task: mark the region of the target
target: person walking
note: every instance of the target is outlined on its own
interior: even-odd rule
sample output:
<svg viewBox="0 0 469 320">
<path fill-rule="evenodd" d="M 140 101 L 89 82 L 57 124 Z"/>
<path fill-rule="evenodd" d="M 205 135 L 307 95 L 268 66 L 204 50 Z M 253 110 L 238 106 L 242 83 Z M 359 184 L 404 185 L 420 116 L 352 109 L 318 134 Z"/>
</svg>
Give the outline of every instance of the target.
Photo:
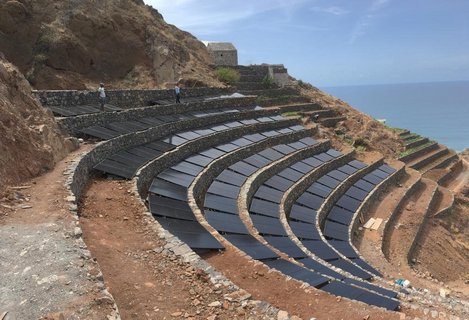
<svg viewBox="0 0 469 320">
<path fill-rule="evenodd" d="M 100 83 L 100 87 L 98 89 L 98 93 L 100 105 L 100 110 L 104 112 L 104 107 L 106 100 L 106 95 L 104 85 L 104 83 Z"/>
<path fill-rule="evenodd" d="M 175 93 L 176 103 L 181 103 L 180 100 L 180 86 L 179 82 L 177 83 L 176 84 L 174 91 L 175 89 Z"/>
</svg>

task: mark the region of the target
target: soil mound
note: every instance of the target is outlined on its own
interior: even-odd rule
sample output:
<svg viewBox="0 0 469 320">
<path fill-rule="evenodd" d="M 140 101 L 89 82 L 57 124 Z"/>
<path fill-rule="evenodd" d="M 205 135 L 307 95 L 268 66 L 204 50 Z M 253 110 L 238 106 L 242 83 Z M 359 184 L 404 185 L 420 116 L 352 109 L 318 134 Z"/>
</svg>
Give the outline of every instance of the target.
<svg viewBox="0 0 469 320">
<path fill-rule="evenodd" d="M 52 115 L 43 108 L 31 95 L 32 88 L 15 66 L 0 58 L 0 191 L 7 185 L 11 185 L 32 177 L 52 168 L 56 162 L 64 157 L 66 153 L 66 143 Z"/>
</svg>

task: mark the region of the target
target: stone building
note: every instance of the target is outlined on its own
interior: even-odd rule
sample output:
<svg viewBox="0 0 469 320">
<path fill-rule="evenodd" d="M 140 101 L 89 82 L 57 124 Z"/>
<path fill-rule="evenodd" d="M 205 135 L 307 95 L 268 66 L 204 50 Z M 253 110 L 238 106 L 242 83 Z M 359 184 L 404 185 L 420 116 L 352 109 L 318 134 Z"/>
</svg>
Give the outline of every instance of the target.
<svg viewBox="0 0 469 320">
<path fill-rule="evenodd" d="M 224 66 L 234 66 L 238 65 L 238 59 L 237 50 L 232 43 L 226 42 L 207 42 L 207 48 L 209 52 L 213 58 L 215 65 Z"/>
</svg>

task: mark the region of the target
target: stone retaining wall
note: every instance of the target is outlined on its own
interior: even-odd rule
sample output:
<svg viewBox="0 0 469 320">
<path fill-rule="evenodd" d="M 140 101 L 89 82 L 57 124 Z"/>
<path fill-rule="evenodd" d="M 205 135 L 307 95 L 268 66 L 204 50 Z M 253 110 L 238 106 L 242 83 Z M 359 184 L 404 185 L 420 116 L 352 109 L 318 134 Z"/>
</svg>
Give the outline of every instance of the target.
<svg viewBox="0 0 469 320">
<path fill-rule="evenodd" d="M 146 106 L 151 105 L 158 100 L 174 99 L 174 89 L 157 90 L 152 88 L 147 90 L 106 90 L 106 94 L 109 99 L 110 104 L 123 108 L 129 108 Z M 34 90 L 33 93 L 39 100 L 43 106 L 63 106 L 63 107 L 79 105 L 99 105 L 98 96 L 97 91 L 61 90 Z M 202 88 L 181 88 L 181 99 L 189 97 L 196 97 L 226 95 L 235 92 L 234 88 Z"/>
<path fill-rule="evenodd" d="M 432 197 L 427 207 L 422 221 L 418 227 L 418 229 L 407 254 L 407 263 L 412 266 L 413 262 L 412 261 L 415 256 L 417 247 L 421 240 L 428 221 L 430 217 L 431 213 L 436 211 L 436 207 L 439 201 L 439 197 L 442 194 L 438 194 L 438 186 L 435 181 L 435 188 L 431 196 Z"/>
<path fill-rule="evenodd" d="M 141 118 L 150 117 L 161 115 L 178 114 L 195 111 L 200 111 L 227 108 L 234 108 L 250 106 L 255 106 L 255 97 L 244 97 L 240 98 L 233 98 L 219 99 L 203 102 L 197 102 L 185 104 L 178 104 L 146 107 L 131 109 L 118 112 L 109 112 L 86 114 L 73 117 L 59 118 L 57 121 L 64 131 L 72 135 L 77 135 L 81 129 L 92 126 L 99 126 L 107 123 L 134 120 Z"/>
<path fill-rule="evenodd" d="M 148 190 L 155 175 L 156 175 L 165 169 L 179 162 L 183 159 L 195 153 L 223 143 L 226 143 L 235 139 L 243 135 L 263 131 L 273 130 L 284 127 L 295 125 L 300 123 L 300 118 L 293 118 L 295 119 L 290 119 L 272 122 L 254 124 L 249 126 L 237 127 L 230 130 L 224 131 L 208 136 L 203 139 L 197 139 L 192 142 L 187 143 L 167 153 L 161 157 L 155 159 L 140 169 L 137 174 L 137 180 L 136 184 L 141 197 L 145 198 Z M 289 135 L 296 136 L 301 135 L 302 131 L 298 131 L 301 133 L 292 133 Z M 248 146 L 242 149 L 252 150 L 253 146 Z"/>
<path fill-rule="evenodd" d="M 383 159 L 381 159 L 357 171 L 353 174 L 347 178 L 340 184 L 336 187 L 326 199 L 321 206 L 317 211 L 316 225 L 319 231 L 323 229 L 324 222 L 329 212 L 342 195 L 355 183 L 359 180 L 364 176 L 377 168 L 383 164 Z"/>
<path fill-rule="evenodd" d="M 210 169 L 206 171 L 201 175 L 199 177 L 193 187 L 193 193 L 194 199 L 199 207 L 202 208 L 206 192 L 215 178 L 224 170 L 231 165 L 246 158 L 270 147 L 279 144 L 291 143 L 303 138 L 312 136 L 315 132 L 316 129 L 305 129 L 303 130 L 276 136 L 266 139 L 247 147 L 241 148 L 217 160 L 210 165 Z"/>
<path fill-rule="evenodd" d="M 91 173 L 95 165 L 114 153 L 127 148 L 147 143 L 164 137 L 170 134 L 182 131 L 205 126 L 226 121 L 243 119 L 261 116 L 272 115 L 276 114 L 276 110 L 253 110 L 234 114 L 222 114 L 192 119 L 165 124 L 143 131 L 135 132 L 120 136 L 97 144 L 94 149 L 90 151 L 82 157 L 73 172 L 73 180 L 71 184 L 71 189 L 77 199 L 79 199 Z M 271 123 L 287 123 L 298 124 L 299 118 L 273 122 Z"/>
<path fill-rule="evenodd" d="M 416 159 L 424 154 L 429 152 L 437 148 L 438 148 L 438 143 L 434 143 L 417 151 L 407 155 L 399 158 L 398 160 L 401 161 L 408 163 L 409 162 Z"/>
</svg>

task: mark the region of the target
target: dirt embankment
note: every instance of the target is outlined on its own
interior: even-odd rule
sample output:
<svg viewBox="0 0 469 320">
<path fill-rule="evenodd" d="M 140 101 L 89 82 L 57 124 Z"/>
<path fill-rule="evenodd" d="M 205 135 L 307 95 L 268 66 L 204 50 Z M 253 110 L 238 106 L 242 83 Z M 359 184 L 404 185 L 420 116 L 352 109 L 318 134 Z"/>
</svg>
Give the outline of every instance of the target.
<svg viewBox="0 0 469 320">
<path fill-rule="evenodd" d="M 0 193 L 5 186 L 15 184 L 26 179 L 36 176 L 43 172 L 52 168 L 58 160 L 62 159 L 67 152 L 66 144 L 57 124 L 51 114 L 44 109 L 31 95 L 32 88 L 20 72 L 11 64 L 0 58 Z"/>
<path fill-rule="evenodd" d="M 337 116 L 344 116 L 345 120 L 339 122 L 336 128 L 324 128 L 323 133 L 326 137 L 334 142 L 352 145 L 359 151 L 379 151 L 387 160 L 396 159 L 404 149 L 402 142 L 397 133 L 391 129 L 370 116 L 355 109 L 345 102 L 322 91 L 308 84 L 304 84 L 299 86 L 301 94 L 308 96 L 328 108 L 332 108 L 336 112 Z"/>
<path fill-rule="evenodd" d="M 36 89 L 92 89 L 101 81 L 107 82 L 109 88 L 138 88 L 161 87 L 167 82 L 173 82 L 182 77 L 188 84 L 211 85 L 219 84 L 214 78 L 209 67 L 211 60 L 205 46 L 192 35 L 166 23 L 158 11 L 138 0 L 128 0 L 114 1 L 110 0 L 94 1 L 10 0 L 0 2 L 0 49 L 12 63 L 16 65 Z"/>
</svg>

